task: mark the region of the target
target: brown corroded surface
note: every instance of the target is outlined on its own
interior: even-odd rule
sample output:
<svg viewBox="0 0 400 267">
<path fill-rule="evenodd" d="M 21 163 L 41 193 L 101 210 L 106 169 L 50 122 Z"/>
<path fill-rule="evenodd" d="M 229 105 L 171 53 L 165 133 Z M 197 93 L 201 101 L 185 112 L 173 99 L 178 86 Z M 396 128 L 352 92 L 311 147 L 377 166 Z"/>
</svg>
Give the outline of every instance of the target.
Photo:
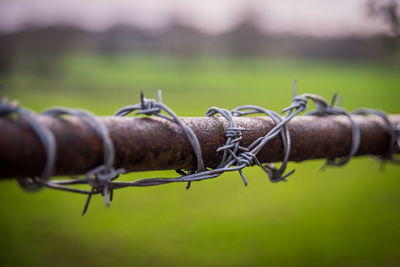
<svg viewBox="0 0 400 267">
<path fill-rule="evenodd" d="M 130 171 L 173 169 L 196 167 L 196 160 L 191 147 L 186 137 L 178 126 L 162 119 L 152 118 L 118 117 L 98 117 L 109 129 L 116 150 L 115 161 L 115 166 L 124 168 Z M 317 117 L 301 116 L 293 119 L 288 125 L 292 139 L 291 161 L 298 161 L 321 158 L 331 158 L 346 155 L 350 149 L 352 140 L 350 123 L 346 117 L 340 116 Z M 60 175 L 81 174 L 101 164 L 103 150 L 102 141 L 93 130 L 75 117 L 53 118 L 46 116 L 40 116 L 39 121 L 53 132 L 56 138 L 57 146 L 57 155 L 55 173 Z M 0 118 L 0 178 L 6 178 L 39 175 L 45 162 L 45 152 L 39 140 L 25 122 L 17 118 Z M 216 153 L 216 149 L 225 143 L 225 130 L 227 126 L 227 121 L 221 118 L 186 117 L 181 120 L 192 129 L 198 138 L 203 152 L 203 156 L 206 166 L 215 166 L 220 159 L 220 154 Z M 373 116 L 366 117 L 358 116 L 353 116 L 361 131 L 361 142 L 358 155 L 373 154 L 378 155 L 387 153 L 390 139 L 387 127 L 379 117 Z M 242 145 L 247 146 L 259 137 L 265 135 L 273 126 L 273 122 L 268 118 L 253 117 L 249 118 L 234 118 L 237 126 L 249 129 L 243 133 Z M 279 136 L 265 146 L 258 155 L 259 160 L 263 162 L 279 162 L 283 154 L 281 141 Z M 389 118 L 396 123 L 400 123 L 400 115 L 393 115 Z"/>
</svg>

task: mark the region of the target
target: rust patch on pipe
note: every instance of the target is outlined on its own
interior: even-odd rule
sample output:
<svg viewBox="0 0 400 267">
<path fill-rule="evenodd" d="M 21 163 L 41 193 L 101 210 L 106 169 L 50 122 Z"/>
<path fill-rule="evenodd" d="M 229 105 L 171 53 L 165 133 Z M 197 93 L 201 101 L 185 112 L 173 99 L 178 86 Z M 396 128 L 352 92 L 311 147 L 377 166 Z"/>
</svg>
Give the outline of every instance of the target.
<svg viewBox="0 0 400 267">
<path fill-rule="evenodd" d="M 99 117 L 108 128 L 115 147 L 115 166 L 130 171 L 161 170 L 185 168 L 196 168 L 196 159 L 189 142 L 178 125 L 158 118 L 113 117 Z M 351 127 L 347 118 L 343 116 L 333 116 L 321 117 L 301 116 L 293 119 L 288 124 L 292 141 L 292 147 L 290 155 L 290 161 L 301 161 L 310 159 L 339 157 L 347 155 L 351 147 L 352 137 Z M 48 127 L 56 136 L 57 152 L 55 174 L 62 175 L 82 174 L 102 163 L 103 148 L 102 141 L 95 131 L 75 117 L 54 118 L 47 116 L 39 116 L 39 122 Z M 39 175 L 45 162 L 45 152 L 38 139 L 26 123 L 19 118 L 0 118 L 0 178 L 7 178 Z M 184 117 L 180 119 L 192 129 L 198 138 L 202 149 L 203 157 L 206 166 L 213 167 L 217 165 L 222 155 L 215 151 L 225 143 L 226 120 L 215 117 L 210 118 L 202 117 Z M 390 137 L 387 126 L 378 116 L 353 116 L 361 131 L 361 142 L 357 155 L 364 155 L 369 154 L 380 155 L 385 154 L 389 148 Z M 247 146 L 259 137 L 265 135 L 274 125 L 271 119 L 264 117 L 233 118 L 237 126 L 247 129 L 243 134 L 242 145 Z M 283 148 L 280 136 L 277 136 L 262 149 L 258 155 L 259 160 L 263 162 L 278 162 L 283 156 Z M 400 115 L 393 115 L 389 118 L 395 123 L 400 124 Z"/>
</svg>

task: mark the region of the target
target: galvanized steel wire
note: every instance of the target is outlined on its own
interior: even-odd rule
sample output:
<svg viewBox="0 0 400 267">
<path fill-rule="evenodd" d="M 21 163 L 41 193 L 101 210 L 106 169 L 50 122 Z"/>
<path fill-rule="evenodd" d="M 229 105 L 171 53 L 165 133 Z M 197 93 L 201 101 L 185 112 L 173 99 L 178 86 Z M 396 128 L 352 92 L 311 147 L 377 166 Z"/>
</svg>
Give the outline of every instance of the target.
<svg viewBox="0 0 400 267">
<path fill-rule="evenodd" d="M 330 103 L 322 97 L 314 94 L 305 94 L 297 95 L 296 88 L 296 81 L 294 81 L 292 103 L 279 114 L 259 106 L 249 105 L 240 106 L 230 111 L 219 107 L 210 107 L 204 116 L 218 116 L 224 118 L 228 124 L 225 133 L 226 143 L 215 151 L 221 154 L 221 162 L 214 168 L 205 167 L 199 142 L 193 131 L 181 121 L 177 115 L 168 107 L 162 103 L 161 92 L 158 93 L 158 100 L 148 99 L 141 92 L 140 103 L 123 107 L 116 112 L 113 116 L 125 116 L 130 114 L 150 116 L 156 116 L 177 124 L 183 131 L 193 150 L 197 163 L 197 169 L 176 170 L 180 176 L 173 178 L 148 178 L 125 182 L 116 180 L 126 170 L 114 168 L 114 145 L 105 126 L 92 114 L 86 111 L 58 107 L 44 111 L 38 116 L 50 116 L 62 119 L 62 116 L 73 116 L 77 117 L 96 131 L 103 141 L 103 164 L 87 172 L 84 177 L 65 180 L 50 180 L 56 160 L 56 143 L 53 134 L 45 127 L 39 123 L 35 114 L 0 96 L 0 116 L 9 116 L 15 114 L 27 122 L 45 149 L 47 158 L 42 174 L 38 177 L 22 177 L 17 180 L 25 190 L 36 190 L 45 187 L 88 195 L 82 214 L 87 211 L 92 195 L 99 194 L 103 195 L 105 203 L 108 207 L 113 198 L 113 190 L 134 186 L 151 186 L 177 182 L 186 182 L 188 190 L 192 182 L 216 178 L 226 172 L 238 171 L 245 185 L 249 184 L 243 172 L 244 168 L 255 165 L 260 166 L 268 175 L 271 182 L 287 181 L 287 177 L 294 173 L 294 169 L 285 174 L 291 150 L 291 142 L 290 133 L 287 123 L 301 113 L 307 110 L 310 100 L 317 108 L 306 115 L 315 116 L 342 115 L 347 116 L 352 128 L 352 144 L 348 155 L 342 158 L 328 158 L 325 165 L 341 166 L 347 163 L 357 152 L 361 138 L 360 129 L 353 120 L 351 114 L 364 115 L 373 114 L 381 117 L 389 127 L 391 139 L 389 152 L 380 159 L 400 162 L 393 156 L 400 150 L 400 128 L 389 121 L 385 112 L 369 109 L 359 109 L 350 114 L 336 103 L 337 95 L 335 94 Z M 236 126 L 233 117 L 262 114 L 272 119 L 275 125 L 271 130 L 246 147 L 241 144 L 243 131 L 249 130 Z M 257 156 L 261 149 L 276 136 L 280 136 L 284 151 L 281 165 L 278 169 L 271 163 L 261 164 Z M 87 191 L 73 186 L 88 184 L 92 188 Z"/>
</svg>

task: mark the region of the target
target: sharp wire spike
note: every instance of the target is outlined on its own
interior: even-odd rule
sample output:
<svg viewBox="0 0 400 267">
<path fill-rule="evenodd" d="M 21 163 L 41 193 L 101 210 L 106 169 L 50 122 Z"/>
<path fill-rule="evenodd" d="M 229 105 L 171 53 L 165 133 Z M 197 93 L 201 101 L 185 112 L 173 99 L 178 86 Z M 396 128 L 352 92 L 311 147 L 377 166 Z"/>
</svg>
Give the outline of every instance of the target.
<svg viewBox="0 0 400 267">
<path fill-rule="evenodd" d="M 161 105 L 162 101 L 162 94 L 161 90 L 158 90 L 157 94 L 158 96 L 158 103 L 160 103 Z"/>
<path fill-rule="evenodd" d="M 146 108 L 145 107 L 144 100 L 144 94 L 142 90 L 140 92 L 140 98 L 142 109 Z"/>
<path fill-rule="evenodd" d="M 109 198 L 108 186 L 106 185 L 104 187 L 103 185 L 103 190 L 104 196 L 103 194 L 104 199 L 104 202 L 107 207 L 111 206 L 110 205 Z"/>
<path fill-rule="evenodd" d="M 239 172 L 243 181 L 245 186 L 249 185 L 248 184 L 247 180 L 244 175 L 242 171 L 243 170 L 239 170 Z"/>
<path fill-rule="evenodd" d="M 186 189 L 187 190 L 189 190 L 191 186 L 191 182 L 187 182 Z"/>
<path fill-rule="evenodd" d="M 91 193 L 89 193 L 84 206 L 81 216 L 84 216 L 86 213 L 88 209 L 91 199 L 92 195 L 94 192 L 95 188 L 93 186 L 91 190 L 90 192 Z"/>
<path fill-rule="evenodd" d="M 295 78 L 293 81 L 293 95 L 292 99 L 294 99 L 297 95 L 297 82 Z"/>
<path fill-rule="evenodd" d="M 335 106 L 336 101 L 338 94 L 339 93 L 335 92 L 331 100 L 331 102 L 330 106 L 333 107 Z"/>
<path fill-rule="evenodd" d="M 114 189 L 113 190 L 112 186 L 110 186 L 110 192 L 109 201 L 112 202 L 113 201 L 113 197 Z"/>
</svg>

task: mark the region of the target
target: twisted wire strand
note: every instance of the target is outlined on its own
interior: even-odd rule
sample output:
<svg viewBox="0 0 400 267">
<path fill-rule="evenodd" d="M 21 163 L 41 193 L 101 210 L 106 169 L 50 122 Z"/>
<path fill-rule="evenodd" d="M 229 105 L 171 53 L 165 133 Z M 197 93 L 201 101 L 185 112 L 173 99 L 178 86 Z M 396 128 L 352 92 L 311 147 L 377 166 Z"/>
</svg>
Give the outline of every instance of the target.
<svg viewBox="0 0 400 267">
<path fill-rule="evenodd" d="M 360 108 L 353 111 L 352 114 L 359 115 L 365 115 L 363 116 L 371 115 L 375 115 L 380 117 L 386 124 L 389 128 L 390 140 L 389 149 L 386 155 L 381 156 L 377 156 L 380 158 L 382 164 L 384 163 L 383 162 L 387 160 L 391 161 L 395 163 L 400 163 L 400 160 L 395 158 L 394 155 L 400 151 L 400 130 L 398 126 L 397 126 L 389 120 L 388 115 L 384 112 L 380 110 L 376 109 Z"/>
<path fill-rule="evenodd" d="M 245 185 L 247 185 L 247 180 L 242 171 L 246 167 L 256 164 L 260 166 L 261 165 L 256 156 L 259 151 L 271 140 L 281 132 L 288 122 L 301 112 L 307 108 L 307 99 L 311 99 L 318 104 L 327 102 L 324 99 L 316 95 L 306 94 L 300 96 L 296 96 L 296 84 L 294 81 L 293 88 L 293 94 L 294 96 L 292 105 L 282 111 L 286 113 L 285 117 L 270 130 L 266 136 L 259 138 L 250 145 L 247 149 L 243 148 L 239 149 L 238 143 L 240 140 L 236 134 L 243 129 L 236 129 L 230 112 L 226 110 L 213 107 L 205 114 L 209 116 L 211 115 L 220 114 L 228 120 L 229 124 L 229 127 L 235 131 L 227 131 L 227 142 L 216 151 L 225 151 L 221 162 L 218 167 L 214 169 L 181 176 L 176 178 L 150 178 L 138 180 L 131 182 L 115 182 L 120 188 L 130 186 L 149 186 L 165 184 L 175 182 L 192 182 L 215 178 L 225 172 L 238 171 L 240 174 Z M 274 181 L 279 179 L 283 180 L 293 172 L 293 171 L 284 176 L 279 176 L 276 174 Z M 290 154 L 290 150 L 286 149 L 285 158 Z M 237 146 L 237 155 L 231 150 Z M 286 169 L 286 164 L 282 167 Z M 276 116 L 272 115 L 274 118 L 278 118 Z M 230 139 L 233 137 L 237 137 L 234 139 Z M 236 139 L 238 141 L 231 142 Z"/>
<path fill-rule="evenodd" d="M 283 113 L 288 112 L 287 115 L 291 112 L 293 112 L 293 114 L 288 116 L 290 117 L 294 114 L 297 114 L 307 109 L 307 103 L 309 99 L 316 105 L 316 110 L 307 113 L 307 115 L 319 116 L 338 115 L 343 115 L 347 117 L 352 127 L 352 142 L 351 149 L 348 155 L 345 157 L 337 159 L 327 159 L 326 163 L 322 167 L 323 169 L 327 165 L 338 166 L 342 166 L 346 164 L 352 157 L 356 155 L 360 144 L 361 137 L 360 130 L 358 126 L 354 121 L 349 113 L 345 109 L 338 107 L 341 101 L 339 98 L 338 105 L 335 106 L 337 95 L 338 94 L 334 94 L 330 104 L 322 97 L 314 94 L 304 94 L 296 96 L 296 81 L 294 81 L 293 86 L 293 94 L 294 96 L 292 105 L 282 111 Z"/>
<path fill-rule="evenodd" d="M 217 166 L 216 169 L 230 166 L 231 162 L 235 161 L 237 165 L 242 165 L 242 160 L 236 154 L 240 155 L 243 152 L 250 152 L 247 148 L 240 146 L 240 142 L 242 139 L 242 131 L 245 131 L 246 129 L 235 126 L 231 112 L 225 109 L 214 107 L 210 107 L 205 116 L 210 117 L 219 114 L 227 120 L 229 125 L 226 131 L 226 143 L 222 146 L 217 149 L 216 152 L 220 152 L 223 151 L 223 155 L 221 161 Z M 240 169 L 239 172 L 244 183 L 247 187 L 248 182 Z"/>
<path fill-rule="evenodd" d="M 103 164 L 98 166 L 87 172 L 84 179 L 70 179 L 67 184 L 65 181 L 48 181 L 42 184 L 47 187 L 72 192 L 87 194 L 88 196 L 83 209 L 82 216 L 86 213 L 91 200 L 91 196 L 96 193 L 103 194 L 105 205 L 109 207 L 113 194 L 113 189 L 111 181 L 119 177 L 119 175 L 126 171 L 123 169 L 115 169 L 113 166 L 115 154 L 114 146 L 109 134 L 108 129 L 91 113 L 83 110 L 73 109 L 69 109 L 62 107 L 56 107 L 44 111 L 40 114 L 43 116 L 59 117 L 65 115 L 75 116 L 91 127 L 101 137 L 103 144 Z M 90 191 L 67 187 L 69 185 L 79 184 L 84 183 L 91 185 L 91 189 Z"/>
<path fill-rule="evenodd" d="M 54 136 L 48 128 L 44 126 L 39 123 L 35 114 L 27 109 L 21 107 L 15 102 L 10 102 L 7 98 L 3 98 L 0 89 L 0 116 L 9 116 L 15 114 L 24 120 L 30 127 L 43 146 L 46 156 L 46 160 L 45 164 L 41 173 L 38 177 L 18 177 L 17 180 L 20 186 L 24 189 L 28 191 L 36 191 L 42 188 L 44 186 L 42 184 L 50 180 L 54 169 L 56 153 L 56 145 Z"/>
<path fill-rule="evenodd" d="M 206 168 L 203 161 L 201 148 L 198 139 L 192 130 L 182 122 L 172 110 L 162 103 L 161 92 L 158 90 L 158 101 L 145 98 L 142 91 L 139 104 L 126 106 L 118 110 L 113 116 L 125 116 L 133 112 L 138 115 L 156 116 L 177 124 L 181 128 L 193 149 L 196 159 L 197 169 L 176 170 L 180 176 L 173 178 L 147 178 L 126 182 L 116 180 L 125 170 L 113 168 L 115 154 L 114 147 L 107 128 L 91 113 L 81 110 L 74 110 L 63 108 L 54 108 L 44 111 L 41 115 L 57 117 L 68 115 L 77 117 L 96 131 L 103 141 L 104 160 L 103 164 L 87 172 L 84 178 L 55 181 L 49 181 L 55 164 L 56 146 L 53 134 L 38 122 L 37 116 L 28 110 L 21 108 L 15 103 L 1 97 L 0 90 L 0 116 L 8 116 L 12 114 L 16 114 L 26 121 L 39 139 L 46 151 L 46 163 L 40 177 L 17 179 L 22 187 L 29 190 L 36 189 L 44 186 L 55 189 L 88 195 L 82 215 L 86 213 L 92 196 L 98 194 L 102 194 L 106 205 L 112 200 L 114 190 L 134 186 L 138 187 L 159 185 L 177 182 L 187 182 L 187 190 L 193 182 L 216 178 L 226 172 L 238 171 L 245 185 L 249 184 L 243 173 L 243 169 L 249 166 L 258 165 L 266 171 L 271 182 L 287 181 L 287 177 L 295 171 L 293 170 L 285 174 L 291 150 L 291 141 L 290 134 L 287 124 L 296 116 L 308 109 L 308 102 L 313 102 L 317 109 L 306 114 L 314 116 L 343 115 L 347 117 L 352 127 L 352 144 L 348 156 L 326 160 L 326 165 L 342 166 L 348 162 L 357 152 L 360 142 L 360 129 L 347 111 L 340 107 L 340 100 L 335 93 L 330 104 L 323 97 L 313 94 L 305 94 L 297 95 L 296 88 L 296 81 L 294 81 L 292 103 L 279 114 L 261 107 L 252 105 L 241 106 L 229 111 L 225 109 L 213 107 L 206 112 L 207 117 L 216 116 L 223 117 L 228 123 L 225 134 L 226 139 L 225 143 L 215 151 L 222 154 L 220 163 L 213 169 Z M 242 133 L 248 130 L 235 125 L 234 117 L 244 116 L 253 114 L 263 114 L 273 119 L 274 125 L 270 131 L 257 139 L 246 148 L 241 145 Z M 359 109 L 351 113 L 359 115 L 375 114 L 381 117 L 389 127 L 391 138 L 389 152 L 381 159 L 388 159 L 400 163 L 394 156 L 400 149 L 400 129 L 390 121 L 385 113 L 377 110 Z M 284 152 L 281 166 L 277 169 L 272 163 L 262 164 L 257 160 L 257 155 L 265 145 L 280 134 Z M 71 187 L 84 184 L 92 186 L 90 190 Z"/>
<path fill-rule="evenodd" d="M 317 109 L 306 114 L 309 115 L 320 116 L 337 115 L 343 115 L 347 117 L 352 127 L 352 143 L 350 151 L 348 155 L 344 157 L 340 158 L 332 159 L 327 159 L 326 163 L 323 168 L 327 165 L 336 166 L 342 166 L 349 162 L 351 158 L 355 156 L 357 152 L 360 145 L 361 137 L 360 130 L 358 126 L 354 121 L 351 116 L 351 114 L 344 109 L 340 107 L 341 99 L 339 96 L 339 101 L 335 101 L 338 99 L 338 95 L 335 93 L 333 96 L 330 104 L 326 103 L 322 104 L 316 104 Z"/>
<path fill-rule="evenodd" d="M 192 130 L 184 124 L 174 112 L 168 107 L 162 103 L 161 91 L 159 89 L 158 94 L 158 103 L 153 99 L 149 99 L 145 98 L 143 92 L 141 92 L 141 103 L 134 105 L 126 106 L 118 110 L 113 116 L 125 116 L 131 113 L 136 111 L 136 115 L 143 114 L 149 116 L 155 115 L 154 116 L 160 117 L 169 121 L 177 124 L 184 132 L 194 151 L 197 161 L 197 172 L 201 172 L 205 170 L 200 144 L 196 136 Z M 194 170 L 188 170 L 188 173 L 186 173 L 182 170 L 177 170 L 178 174 L 187 175 L 194 174 L 195 172 Z M 189 181 L 185 189 L 190 189 L 191 182 Z M 168 115 L 162 114 L 161 111 L 165 111 Z"/>
<path fill-rule="evenodd" d="M 284 175 L 287 165 L 289 158 L 291 146 L 291 142 L 289 130 L 286 124 L 279 130 L 283 145 L 284 155 L 281 166 L 278 170 L 273 163 L 260 164 L 260 166 L 267 174 L 271 182 L 287 181 L 286 178 L 295 172 L 293 170 Z M 232 110 L 231 112 L 235 117 L 244 116 L 254 114 L 262 114 L 266 115 L 272 119 L 276 126 L 278 124 L 284 119 L 280 115 L 273 111 L 265 109 L 261 107 L 253 105 L 243 105 L 245 106 L 240 106 Z M 255 145 L 263 140 L 263 138 L 268 138 L 268 133 L 263 137 L 258 138 L 251 146 L 255 146 Z"/>
<path fill-rule="evenodd" d="M 238 133 L 227 132 L 227 142 L 219 150 L 225 151 L 221 162 L 217 168 L 191 174 L 185 175 L 175 178 L 150 178 L 138 180 L 130 182 L 115 182 L 115 186 L 119 188 L 130 186 L 149 186 L 165 184 L 175 182 L 192 182 L 215 178 L 225 172 L 238 171 L 247 186 L 247 181 L 242 171 L 246 167 L 256 164 L 261 165 L 256 156 L 259 151 L 271 140 L 277 136 L 287 124 L 291 120 L 300 113 L 307 109 L 307 104 L 309 100 L 313 101 L 317 107 L 325 108 L 329 106 L 328 102 L 320 96 L 313 94 L 308 94 L 296 95 L 296 80 L 293 83 L 293 97 L 292 104 L 288 107 L 283 109 L 282 113 L 286 113 L 283 118 L 270 114 L 279 121 L 265 136 L 257 139 L 247 149 L 241 149 L 236 156 L 232 156 L 236 154 L 228 151 L 234 152 L 231 150 L 236 146 L 236 142 L 232 143 L 231 137 Z M 235 128 L 230 112 L 217 108 L 211 108 L 208 115 L 220 114 L 228 120 L 230 127 Z M 285 180 L 286 177 L 293 173 L 293 170 L 286 175 L 282 176 L 278 176 L 276 172 L 273 181 Z M 285 150 L 285 159 L 290 155 L 290 141 L 286 136 L 285 140 L 289 148 Z M 282 170 L 286 169 L 286 164 L 284 164 Z M 239 111 L 233 114 L 240 114 Z"/>
</svg>

